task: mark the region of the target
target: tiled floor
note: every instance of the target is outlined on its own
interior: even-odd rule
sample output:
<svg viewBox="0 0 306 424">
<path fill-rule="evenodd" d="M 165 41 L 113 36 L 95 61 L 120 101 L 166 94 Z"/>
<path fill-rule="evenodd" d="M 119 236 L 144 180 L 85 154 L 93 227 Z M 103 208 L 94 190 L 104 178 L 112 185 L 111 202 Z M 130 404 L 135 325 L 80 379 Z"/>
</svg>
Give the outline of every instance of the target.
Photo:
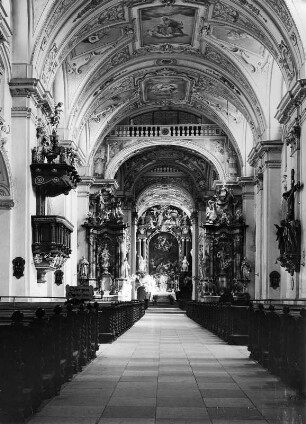
<svg viewBox="0 0 306 424">
<path fill-rule="evenodd" d="M 260 424 L 267 423 L 306 424 L 306 402 L 298 397 L 295 392 L 287 387 L 249 358 L 246 347 L 230 346 L 186 317 L 182 312 L 176 309 L 148 310 L 144 318 L 112 344 L 101 346 L 96 359 L 71 381 L 62 388 L 60 395 L 50 401 L 34 416 L 28 422 L 28 424 L 182 424 L 212 423 L 217 424 Z"/>
</svg>

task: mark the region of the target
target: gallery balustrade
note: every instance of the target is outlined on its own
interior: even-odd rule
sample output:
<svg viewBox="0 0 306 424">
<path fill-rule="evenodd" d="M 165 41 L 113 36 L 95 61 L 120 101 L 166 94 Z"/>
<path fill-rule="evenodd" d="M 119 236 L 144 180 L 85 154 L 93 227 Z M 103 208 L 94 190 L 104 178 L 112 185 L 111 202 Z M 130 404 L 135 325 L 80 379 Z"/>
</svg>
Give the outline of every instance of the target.
<svg viewBox="0 0 306 424">
<path fill-rule="evenodd" d="M 184 137 L 189 136 L 195 137 L 212 136 L 216 136 L 225 135 L 225 134 L 220 127 L 216 125 L 201 124 L 195 125 L 193 124 L 189 125 L 180 124 L 176 125 L 139 125 L 135 126 L 131 125 L 119 125 L 113 128 L 108 135 L 108 137 L 178 137 Z"/>
</svg>

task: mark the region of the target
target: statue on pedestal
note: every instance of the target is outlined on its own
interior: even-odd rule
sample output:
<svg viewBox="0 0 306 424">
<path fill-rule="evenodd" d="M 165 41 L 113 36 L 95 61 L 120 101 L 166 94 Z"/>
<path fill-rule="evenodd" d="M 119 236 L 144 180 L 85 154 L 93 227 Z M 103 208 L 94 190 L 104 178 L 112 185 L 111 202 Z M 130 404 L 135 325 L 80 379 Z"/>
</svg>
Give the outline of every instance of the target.
<svg viewBox="0 0 306 424">
<path fill-rule="evenodd" d="M 183 272 L 187 272 L 188 271 L 188 267 L 189 263 L 186 256 L 185 255 L 182 261 L 182 270 Z"/>
<path fill-rule="evenodd" d="M 106 244 L 105 244 L 104 248 L 101 254 L 101 263 L 103 270 L 104 273 L 108 273 L 108 269 L 110 265 L 110 260 L 109 262 L 110 256 L 109 251 Z"/>
<path fill-rule="evenodd" d="M 125 257 L 123 265 L 123 271 L 124 269 L 123 276 L 124 278 L 128 278 L 129 276 L 130 265 L 129 265 L 127 257 Z"/>
<path fill-rule="evenodd" d="M 79 277 L 82 281 L 82 279 L 87 279 L 88 277 L 89 263 L 85 258 L 83 255 L 79 265 Z"/>
</svg>

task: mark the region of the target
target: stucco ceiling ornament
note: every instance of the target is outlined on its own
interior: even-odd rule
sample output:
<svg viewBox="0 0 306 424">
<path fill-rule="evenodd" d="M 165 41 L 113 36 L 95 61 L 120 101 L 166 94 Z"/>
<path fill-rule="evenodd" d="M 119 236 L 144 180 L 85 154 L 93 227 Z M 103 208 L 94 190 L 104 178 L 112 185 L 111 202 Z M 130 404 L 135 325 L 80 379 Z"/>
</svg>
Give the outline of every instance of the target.
<svg viewBox="0 0 306 424">
<path fill-rule="evenodd" d="M 285 2 L 278 0 L 266 0 L 266 1 L 276 13 L 277 15 L 288 31 L 290 31 L 294 25 L 293 21 L 287 8 L 285 4 Z"/>
<path fill-rule="evenodd" d="M 235 9 L 231 7 L 218 2 L 216 14 L 211 17 L 216 19 L 218 21 L 223 21 L 228 23 L 230 19 L 227 19 L 227 12 L 231 18 L 231 19 L 237 29 L 240 28 L 245 30 L 249 34 L 259 41 L 272 53 L 276 59 L 278 55 L 276 47 L 267 36 L 264 32 L 261 31 L 258 22 L 254 22 L 250 19 L 239 12 Z M 235 22 L 233 20 L 235 16 Z"/>
<path fill-rule="evenodd" d="M 92 113 L 90 116 L 90 120 L 95 122 L 100 123 L 102 118 L 104 118 L 110 114 L 115 110 L 124 104 L 123 102 L 119 102 L 110 105 L 103 110 L 96 113 Z"/>
<path fill-rule="evenodd" d="M 52 74 L 54 74 L 56 69 L 58 65 L 57 58 L 58 49 L 56 44 L 54 43 L 50 49 L 48 53 L 47 59 L 44 65 L 43 71 L 42 74 L 42 81 L 46 84 L 48 84 Z"/>
<path fill-rule="evenodd" d="M 239 12 L 235 9 L 223 3 L 219 2 L 218 1 L 215 5 L 213 10 L 212 19 L 219 19 L 224 20 L 228 22 L 236 23 L 239 18 Z"/>
<path fill-rule="evenodd" d="M 66 44 L 66 39 L 58 46 L 57 50 L 61 52 L 57 60 L 56 67 L 65 59 L 68 54 L 79 42 L 83 40 L 85 36 L 99 29 L 101 29 L 101 25 L 106 25 L 106 24 L 125 20 L 125 10 L 124 5 L 120 4 L 109 8 L 105 10 L 101 13 L 93 18 L 90 22 L 86 23 L 77 33 L 73 35 L 71 39 Z M 47 63 L 49 60 L 49 52 L 48 54 Z"/>
<path fill-rule="evenodd" d="M 67 60 L 66 65 L 67 63 L 67 70 L 68 74 L 72 76 L 82 74 L 83 70 L 82 68 L 83 68 L 87 65 L 97 56 L 101 54 L 102 53 L 94 51 L 89 53 L 84 56 L 78 57 L 79 58 L 74 58 L 71 60 Z"/>
<path fill-rule="evenodd" d="M 246 0 L 239 0 L 240 5 L 248 9 L 257 16 L 258 16 L 266 23 L 269 21 L 262 15 L 261 10 L 252 3 Z"/>
<path fill-rule="evenodd" d="M 91 0 L 85 7 L 78 12 L 76 17 L 74 18 L 73 22 L 75 22 L 91 12 L 98 7 L 102 6 L 102 5 L 107 3 L 107 0 Z"/>
<path fill-rule="evenodd" d="M 294 64 L 294 60 L 289 48 L 288 47 L 285 43 L 283 39 L 279 45 L 280 57 L 279 62 L 282 66 L 285 71 L 287 76 L 290 82 L 293 79 L 296 73 L 295 65 Z"/>
<path fill-rule="evenodd" d="M 47 43 L 48 39 L 54 28 L 59 21 L 61 17 L 63 17 L 70 7 L 71 5 L 75 4 L 75 0 L 59 0 L 52 9 L 47 19 L 42 27 L 39 35 L 36 40 L 33 50 L 32 57 L 33 60 L 34 54 L 38 54 L 39 50 L 37 50 L 37 45 L 40 44 L 40 50 L 44 50 Z"/>
</svg>

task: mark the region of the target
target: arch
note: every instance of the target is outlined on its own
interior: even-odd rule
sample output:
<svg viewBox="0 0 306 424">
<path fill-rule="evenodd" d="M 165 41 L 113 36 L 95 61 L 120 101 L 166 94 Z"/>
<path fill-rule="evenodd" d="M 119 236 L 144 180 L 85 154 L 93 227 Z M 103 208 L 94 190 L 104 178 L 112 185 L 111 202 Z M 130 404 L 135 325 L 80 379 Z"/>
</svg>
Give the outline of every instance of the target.
<svg viewBox="0 0 306 424">
<path fill-rule="evenodd" d="M 124 162 L 135 154 L 146 149 L 146 148 L 154 146 L 169 146 L 169 140 L 162 139 L 158 140 L 153 139 L 149 139 L 144 141 L 142 140 L 138 142 L 131 146 L 126 147 L 113 157 L 109 163 L 106 168 L 105 175 L 105 179 L 114 179 L 115 175 L 119 168 Z M 221 180 L 225 180 L 226 176 L 225 170 L 222 166 L 221 162 L 208 150 L 201 146 L 191 140 L 171 140 L 171 146 L 183 147 L 191 151 L 198 153 L 210 161 L 216 168 L 218 173 Z"/>
<path fill-rule="evenodd" d="M 158 203 L 161 204 L 171 205 L 177 207 L 182 210 L 186 213 L 189 218 L 195 207 L 194 201 L 190 193 L 184 188 L 178 185 L 174 184 L 169 184 L 166 186 L 162 184 L 153 184 L 141 192 L 136 200 L 136 205 L 138 210 L 138 214 L 141 215 L 148 209 L 152 207 Z M 179 197 L 177 193 L 177 192 L 179 192 Z"/>
</svg>

